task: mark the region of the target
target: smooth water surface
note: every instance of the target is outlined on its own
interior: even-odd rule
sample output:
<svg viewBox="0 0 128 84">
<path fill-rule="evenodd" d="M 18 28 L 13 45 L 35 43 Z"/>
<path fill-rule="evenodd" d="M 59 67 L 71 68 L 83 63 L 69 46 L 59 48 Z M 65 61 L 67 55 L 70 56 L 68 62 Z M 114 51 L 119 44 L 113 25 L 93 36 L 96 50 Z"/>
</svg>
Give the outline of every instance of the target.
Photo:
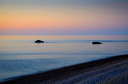
<svg viewBox="0 0 128 84">
<path fill-rule="evenodd" d="M 50 70 L 66 66 L 68 66 L 76 64 L 90 61 L 108 57 L 118 55 L 124 54 L 128 54 L 128 35 L 16 35 L 0 35 L 0 81 L 4 81 L 12 78 L 30 74 L 47 71 Z M 99 41 L 104 43 L 100 45 L 93 45 L 90 43 L 94 41 Z M 45 41 L 45 43 L 34 43 L 35 40 L 39 40 L 38 39 Z"/>
</svg>

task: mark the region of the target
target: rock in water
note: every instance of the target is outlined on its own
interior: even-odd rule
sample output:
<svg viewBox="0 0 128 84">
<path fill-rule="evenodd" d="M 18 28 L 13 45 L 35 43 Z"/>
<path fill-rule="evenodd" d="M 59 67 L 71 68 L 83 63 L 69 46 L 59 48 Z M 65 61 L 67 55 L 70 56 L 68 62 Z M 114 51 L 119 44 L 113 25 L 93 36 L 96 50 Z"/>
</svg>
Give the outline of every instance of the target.
<svg viewBox="0 0 128 84">
<path fill-rule="evenodd" d="M 92 44 L 103 44 L 100 42 L 92 42 Z"/>
<path fill-rule="evenodd" d="M 44 41 L 38 40 L 36 40 L 35 43 L 44 43 Z"/>
</svg>

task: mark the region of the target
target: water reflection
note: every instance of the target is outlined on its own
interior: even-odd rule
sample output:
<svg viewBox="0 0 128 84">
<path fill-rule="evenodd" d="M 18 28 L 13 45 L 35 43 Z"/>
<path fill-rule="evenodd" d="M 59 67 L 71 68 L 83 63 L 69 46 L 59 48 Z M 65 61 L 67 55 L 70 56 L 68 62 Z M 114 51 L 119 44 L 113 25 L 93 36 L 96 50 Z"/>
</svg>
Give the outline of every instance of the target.
<svg viewBox="0 0 128 84">
<path fill-rule="evenodd" d="M 7 78 L 34 73 L 41 71 L 44 71 L 57 68 L 76 64 L 89 61 L 103 58 L 111 56 L 123 54 L 127 54 L 128 52 L 128 36 L 126 35 L 111 35 L 113 36 L 107 35 L 102 35 L 104 36 L 96 35 L 66 35 L 56 36 L 58 35 L 53 36 L 49 35 L 39 36 L 40 35 L 35 36 L 31 35 L 32 36 L 26 35 L 17 35 L 19 36 L 11 35 L 0 35 L 0 75 L 0 81 Z M 45 41 L 45 43 L 41 44 L 37 44 L 33 42 L 38 39 L 40 39 Z M 91 42 L 94 41 L 99 41 L 104 43 L 101 45 L 92 45 Z"/>
</svg>

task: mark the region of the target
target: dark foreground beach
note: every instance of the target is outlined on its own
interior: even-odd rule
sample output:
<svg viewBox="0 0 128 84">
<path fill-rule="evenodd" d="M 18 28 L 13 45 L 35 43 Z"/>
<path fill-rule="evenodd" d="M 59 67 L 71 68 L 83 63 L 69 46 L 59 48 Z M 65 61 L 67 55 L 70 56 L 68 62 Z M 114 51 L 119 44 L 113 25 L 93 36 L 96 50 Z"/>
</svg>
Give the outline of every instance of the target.
<svg viewBox="0 0 128 84">
<path fill-rule="evenodd" d="M 121 56 L 116 56 L 104 59 L 93 61 L 92 62 L 84 63 L 76 65 L 66 67 L 59 69 L 49 71 L 36 74 L 27 76 L 25 76 L 13 79 L 14 80 L 9 80 L 5 82 L 1 83 L 0 84 L 128 84 L 128 55 L 119 55 Z"/>
</svg>

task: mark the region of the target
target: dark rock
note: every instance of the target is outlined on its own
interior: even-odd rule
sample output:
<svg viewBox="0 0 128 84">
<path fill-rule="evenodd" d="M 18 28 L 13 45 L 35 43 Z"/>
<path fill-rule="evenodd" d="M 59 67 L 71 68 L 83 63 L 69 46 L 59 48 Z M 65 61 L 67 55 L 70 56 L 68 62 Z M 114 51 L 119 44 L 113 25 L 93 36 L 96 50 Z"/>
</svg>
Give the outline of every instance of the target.
<svg viewBox="0 0 128 84">
<path fill-rule="evenodd" d="M 100 42 L 92 42 L 92 44 L 103 44 Z"/>
<path fill-rule="evenodd" d="M 35 43 L 44 43 L 44 41 L 38 40 L 36 40 Z"/>
</svg>

